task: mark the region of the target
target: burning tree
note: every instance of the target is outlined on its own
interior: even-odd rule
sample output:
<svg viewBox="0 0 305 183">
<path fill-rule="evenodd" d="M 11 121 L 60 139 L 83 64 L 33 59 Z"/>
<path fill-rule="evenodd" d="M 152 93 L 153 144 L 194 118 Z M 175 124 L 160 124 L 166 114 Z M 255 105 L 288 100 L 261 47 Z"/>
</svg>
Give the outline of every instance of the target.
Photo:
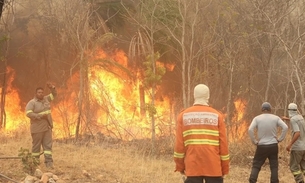
<svg viewBox="0 0 305 183">
<path fill-rule="evenodd" d="M 162 41 L 164 41 L 164 37 L 160 36 L 162 34 L 163 28 L 160 23 L 160 17 L 162 16 L 162 12 L 160 10 L 160 6 L 164 5 L 162 0 L 158 0 L 150 1 L 140 0 L 142 1 L 134 1 L 135 11 L 133 12 L 131 11 L 123 4 L 128 16 L 127 17 L 134 25 L 137 29 L 131 40 L 129 48 L 129 58 L 133 61 L 133 65 L 137 68 L 145 68 L 138 70 L 143 82 L 140 86 L 139 90 L 141 94 L 145 88 L 150 94 L 150 102 L 146 103 L 142 93 L 141 106 L 142 111 L 145 108 L 148 112 L 151 119 L 151 130 L 152 150 L 153 154 L 155 150 L 156 129 L 155 114 L 156 114 L 155 103 L 156 88 L 165 72 L 162 68 L 158 67 L 156 63 L 160 58 L 160 48 L 159 51 L 156 45 Z"/>
<path fill-rule="evenodd" d="M 79 92 L 77 96 L 78 115 L 76 123 L 75 133 L 76 141 L 80 133 L 80 128 L 83 120 L 85 129 L 90 122 L 90 115 L 91 109 L 90 103 L 89 78 L 88 80 L 89 72 L 88 74 L 89 65 L 88 61 L 90 57 L 90 51 L 88 51 L 93 49 L 92 54 L 97 47 L 97 46 L 102 44 L 112 37 L 111 35 L 107 34 L 101 34 L 101 29 L 105 32 L 108 30 L 103 30 L 103 21 L 97 13 L 93 3 L 88 2 L 80 0 L 71 2 L 63 1 L 53 1 L 49 6 L 53 9 L 50 13 L 54 19 L 54 21 L 58 22 L 59 32 L 60 37 L 63 42 L 69 42 L 75 50 L 76 60 L 71 66 L 71 73 L 74 73 L 75 67 L 78 67 L 79 79 Z M 100 20 L 98 25 L 94 20 Z"/>
<path fill-rule="evenodd" d="M 0 22 L 1 20 L 0 29 L 1 32 L 0 37 L 0 67 L 1 65 L 0 74 L 0 82 L 1 80 L 0 87 L 0 118 L 0 129 L 6 126 L 6 110 L 5 112 L 6 97 L 8 82 L 8 78 L 10 77 L 7 77 L 9 71 L 7 69 L 8 52 L 10 45 L 10 37 L 12 30 L 12 26 L 14 22 L 14 1 L 12 0 L 8 1 L 0 0 Z M 3 14 L 4 7 L 6 7 L 6 13 L 4 17 Z M 4 6 L 4 2 L 7 5 L 7 6 Z"/>
</svg>

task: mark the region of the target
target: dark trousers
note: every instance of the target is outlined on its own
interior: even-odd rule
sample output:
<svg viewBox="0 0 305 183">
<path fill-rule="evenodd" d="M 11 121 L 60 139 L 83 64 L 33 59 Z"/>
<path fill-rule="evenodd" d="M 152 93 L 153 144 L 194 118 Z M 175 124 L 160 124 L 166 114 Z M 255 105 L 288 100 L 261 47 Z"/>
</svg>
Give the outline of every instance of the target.
<svg viewBox="0 0 305 183">
<path fill-rule="evenodd" d="M 49 162 L 53 162 L 52 155 L 52 131 L 50 128 L 49 130 L 44 132 L 34 133 L 31 134 L 32 138 L 32 154 L 38 158 L 40 153 L 41 147 L 42 146 L 44 152 L 45 162 L 45 163 Z"/>
<path fill-rule="evenodd" d="M 268 158 L 270 165 L 271 174 L 270 183 L 279 183 L 278 174 L 278 144 L 272 144 L 270 145 L 258 145 L 257 147 L 253 161 L 252 168 L 249 180 L 250 183 L 256 183 L 257 181 L 258 175 L 261 169 L 261 167 L 265 162 L 267 158 Z"/>
<path fill-rule="evenodd" d="M 187 177 L 187 178 L 184 183 L 203 183 L 204 180 L 205 182 L 206 183 L 223 183 L 223 178 L 221 177 L 212 177 L 200 176 L 196 177 L 198 176 L 194 177 Z"/>
</svg>

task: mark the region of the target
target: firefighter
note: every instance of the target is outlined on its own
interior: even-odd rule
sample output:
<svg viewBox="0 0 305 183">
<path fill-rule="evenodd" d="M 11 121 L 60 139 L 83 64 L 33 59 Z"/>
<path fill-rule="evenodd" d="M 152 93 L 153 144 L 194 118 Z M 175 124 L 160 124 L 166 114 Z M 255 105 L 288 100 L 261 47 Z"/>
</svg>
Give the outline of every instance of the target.
<svg viewBox="0 0 305 183">
<path fill-rule="evenodd" d="M 47 85 L 51 92 L 49 95 L 44 96 L 44 89 L 41 87 L 37 87 L 35 97 L 27 103 L 25 110 L 26 110 L 26 115 L 30 120 L 30 124 L 31 122 L 30 128 L 32 140 L 32 156 L 39 160 L 41 147 L 42 146 L 43 151 L 45 160 L 45 164 L 47 168 L 53 168 L 52 147 L 52 133 L 53 123 L 51 115 L 51 109 L 50 102 L 56 97 L 57 93 L 54 85 L 47 83 Z"/>
<path fill-rule="evenodd" d="M 202 183 L 204 179 L 206 183 L 223 183 L 223 177 L 229 173 L 229 155 L 227 138 L 226 133 L 226 126 L 225 126 L 223 114 L 209 106 L 208 102 L 210 94 L 209 89 L 205 84 L 199 84 L 194 89 L 194 105 L 180 112 L 177 119 L 176 136 L 174 152 L 174 159 L 176 166 L 175 171 L 180 173 L 186 176 L 185 183 Z"/>
<path fill-rule="evenodd" d="M 278 143 L 284 140 L 287 132 L 288 128 L 284 121 L 279 117 L 271 113 L 271 106 L 269 102 L 264 102 L 261 108 L 262 112 L 263 113 L 255 117 L 254 117 L 248 129 L 248 133 L 253 144 L 256 145 L 256 151 L 253 160 L 251 173 L 249 179 L 249 183 L 256 183 L 257 181 L 258 175 L 261 169 L 261 166 L 266 162 L 264 161 L 268 158 L 270 165 L 271 175 L 270 179 L 270 183 L 279 183 L 278 174 Z M 277 136 L 278 127 L 281 127 L 282 130 L 279 139 Z M 254 132 L 257 128 L 257 136 L 256 138 Z"/>
<path fill-rule="evenodd" d="M 297 106 L 295 103 L 290 103 L 288 106 L 288 112 L 289 114 L 292 138 L 290 142 L 286 148 L 287 151 L 290 152 L 290 159 L 289 166 L 292 173 L 294 177 L 296 183 L 304 183 L 303 174 L 305 174 L 305 124 L 303 116 L 298 113 Z"/>
</svg>

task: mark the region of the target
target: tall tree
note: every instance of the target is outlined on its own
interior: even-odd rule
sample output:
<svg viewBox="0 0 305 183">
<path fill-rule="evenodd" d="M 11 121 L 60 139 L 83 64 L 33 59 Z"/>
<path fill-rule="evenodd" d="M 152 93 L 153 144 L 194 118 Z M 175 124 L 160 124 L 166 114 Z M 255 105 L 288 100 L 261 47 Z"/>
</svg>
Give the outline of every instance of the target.
<svg viewBox="0 0 305 183">
<path fill-rule="evenodd" d="M 205 37 L 205 32 L 202 32 L 200 28 L 202 28 L 203 23 L 203 19 L 201 17 L 205 9 L 209 7 L 210 2 L 197 1 L 191 1 L 178 0 L 174 1 L 164 1 L 163 11 L 164 17 L 162 21 L 163 25 L 166 29 L 169 37 L 172 43 L 173 51 L 175 55 L 181 69 L 181 76 L 182 102 L 184 108 L 188 107 L 192 101 L 192 87 L 196 84 L 193 82 L 202 82 L 206 79 L 200 77 L 196 79 L 194 79 L 198 70 L 197 66 L 204 53 L 204 49 L 211 43 L 209 37 Z"/>
<path fill-rule="evenodd" d="M 75 1 L 71 2 L 57 0 L 59 1 L 50 1 L 49 3 L 50 9 L 51 7 L 50 17 L 53 17 L 53 21 L 57 22 L 60 38 L 63 42 L 71 44 L 76 56 L 76 61 L 71 66 L 71 74 L 76 67 L 78 67 L 79 79 L 79 90 L 77 103 L 78 105 L 78 113 L 76 121 L 75 136 L 77 141 L 82 125 L 84 129 L 88 128 L 87 124 L 91 121 L 90 115 L 89 84 L 88 75 L 89 63 L 88 65 L 89 58 L 87 53 L 90 49 L 94 50 L 99 42 L 100 43 L 102 34 L 100 30 L 102 29 L 103 23 L 97 24 L 93 19 L 100 20 L 97 16 L 96 10 L 94 4 L 86 1 L 80 0 Z"/>
<path fill-rule="evenodd" d="M 8 2 L 9 4 L 6 9 L 6 15 L 1 17 L 4 5 L 4 0 L 0 1 L 0 32 L 1 30 L 0 39 L 0 65 L 3 66 L 0 70 L 0 82 L 1 80 L 0 87 L 0 118 L 0 130 L 3 126 L 5 129 L 6 123 L 6 113 L 5 109 L 6 103 L 6 99 L 8 75 L 7 65 L 8 61 L 8 54 L 10 46 L 10 39 L 12 31 L 12 27 L 14 23 L 15 18 L 14 7 L 14 0 L 11 0 Z"/>
<path fill-rule="evenodd" d="M 142 94 L 144 88 L 150 95 L 150 102 L 146 103 L 144 98 L 144 94 L 140 95 L 142 104 L 141 108 L 143 109 L 144 102 L 149 114 L 151 121 L 151 131 L 152 147 L 151 149 L 154 154 L 155 150 L 156 128 L 155 114 L 156 114 L 155 102 L 156 88 L 159 83 L 161 78 L 165 71 L 157 67 L 156 63 L 160 56 L 160 50 L 156 46 L 162 39 L 161 33 L 163 28 L 160 25 L 160 16 L 163 13 L 159 11 L 162 6 L 163 0 L 141 0 L 139 1 L 134 1 L 135 11 L 130 11 L 125 4 L 123 4 L 128 16 L 129 21 L 136 27 L 136 33 L 131 39 L 129 52 L 130 60 L 134 61 L 135 68 L 143 68 L 145 70 L 144 73 L 139 69 L 138 71 L 143 81 L 143 82 L 139 89 Z"/>
<path fill-rule="evenodd" d="M 4 0 L 0 0 L 0 18 L 1 18 L 4 7 L 4 2 L 5 4 Z"/>
</svg>

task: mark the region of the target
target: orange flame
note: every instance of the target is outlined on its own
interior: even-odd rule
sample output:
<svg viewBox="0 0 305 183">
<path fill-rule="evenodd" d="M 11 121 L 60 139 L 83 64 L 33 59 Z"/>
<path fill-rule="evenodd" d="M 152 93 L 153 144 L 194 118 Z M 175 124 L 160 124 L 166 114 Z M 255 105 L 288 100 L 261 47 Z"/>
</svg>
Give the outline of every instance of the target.
<svg viewBox="0 0 305 183">
<path fill-rule="evenodd" d="M 143 115 L 141 112 L 141 104 L 140 99 L 141 91 L 140 93 L 141 80 L 129 76 L 129 74 L 124 74 L 122 70 L 108 65 L 109 69 L 106 69 L 97 64 L 90 67 L 88 71 L 88 93 L 84 94 L 88 96 L 89 105 L 82 109 L 82 116 L 78 116 L 79 110 L 79 73 L 73 74 L 64 86 L 57 86 L 58 95 L 52 105 L 52 113 L 54 121 L 54 126 L 53 133 L 55 138 L 69 137 L 73 137 L 75 134 L 76 123 L 80 117 L 81 123 L 81 133 L 88 131 L 92 133 L 102 132 L 103 134 L 115 136 L 126 140 L 137 138 L 149 138 L 151 135 L 151 119 L 147 112 Z M 25 114 L 21 109 L 20 100 L 17 89 L 11 84 L 15 77 L 13 69 L 8 66 L 8 72 L 11 73 L 8 82 L 8 88 L 6 96 L 6 103 L 7 123 L 6 130 L 17 130 L 22 123 L 29 129 L 29 121 Z M 162 96 L 162 101 L 155 100 L 156 111 L 155 118 L 155 127 L 157 136 L 166 135 L 170 135 L 174 130 L 174 123 L 172 123 L 172 105 L 170 100 L 167 96 Z M 110 55 L 100 50 L 94 59 L 108 59 L 114 61 L 122 67 L 124 67 L 128 70 L 127 66 L 128 60 L 124 52 L 119 50 Z M 145 103 L 151 103 L 150 90 L 146 89 L 144 93 Z M 137 77 L 138 73 L 131 73 Z M 167 67 L 165 64 L 163 67 Z"/>
<path fill-rule="evenodd" d="M 230 141 L 235 141 L 244 138 L 245 134 L 247 134 L 248 127 L 247 123 L 244 118 L 244 117 L 246 106 L 247 103 L 243 100 L 242 99 L 238 99 L 234 101 L 234 104 L 236 112 L 232 120 L 233 122 L 230 128 L 231 128 L 230 131 L 231 132 L 230 137 Z"/>
<path fill-rule="evenodd" d="M 7 83 L 5 108 L 6 118 L 6 124 L 5 128 L 9 131 L 12 131 L 17 129 L 20 128 L 20 125 L 27 125 L 26 123 L 26 119 L 24 116 L 25 113 L 21 110 L 20 102 L 20 98 L 17 89 L 12 86 L 12 83 L 15 77 L 15 72 L 11 67 L 7 67 L 6 69 L 6 73 L 8 77 Z"/>
</svg>

